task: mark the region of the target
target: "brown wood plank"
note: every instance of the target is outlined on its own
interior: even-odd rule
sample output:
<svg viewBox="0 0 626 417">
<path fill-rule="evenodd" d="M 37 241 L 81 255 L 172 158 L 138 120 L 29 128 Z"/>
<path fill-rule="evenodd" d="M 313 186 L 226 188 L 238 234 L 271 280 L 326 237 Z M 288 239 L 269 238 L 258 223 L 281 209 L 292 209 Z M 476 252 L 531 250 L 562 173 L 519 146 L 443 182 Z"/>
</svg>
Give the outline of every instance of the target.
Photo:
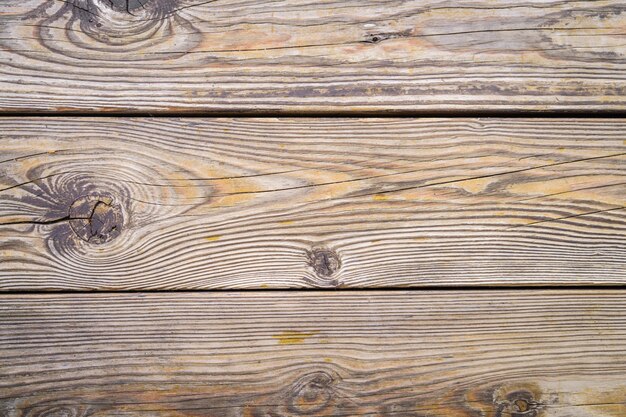
<svg viewBox="0 0 626 417">
<path fill-rule="evenodd" d="M 287 112 L 418 111 L 543 110 L 616 111 L 626 110 L 626 5 L 621 1 L 501 0 L 412 0 L 400 1 L 360 0 L 311 2 L 307 0 L 269 1 L 231 0 L 5 0 L 0 3 L 0 112 L 70 112 L 93 111 L 134 112 Z"/>
<path fill-rule="evenodd" d="M 407 417 L 623 417 L 626 413 L 626 297 L 623 291 L 459 291 L 453 292 L 313 292 L 301 293 L 287 292 L 61 295 L 3 295 L 0 299 L 0 411 L 4 417 L 196 416 L 201 417 L 344 416 Z"/>
<path fill-rule="evenodd" d="M 534 119 L 171 119 L 6 118 L 0 120 L 2 159 L 0 166 L 0 290 L 84 289 L 154 289 L 506 285 L 606 285 L 626 283 L 626 120 Z"/>
</svg>

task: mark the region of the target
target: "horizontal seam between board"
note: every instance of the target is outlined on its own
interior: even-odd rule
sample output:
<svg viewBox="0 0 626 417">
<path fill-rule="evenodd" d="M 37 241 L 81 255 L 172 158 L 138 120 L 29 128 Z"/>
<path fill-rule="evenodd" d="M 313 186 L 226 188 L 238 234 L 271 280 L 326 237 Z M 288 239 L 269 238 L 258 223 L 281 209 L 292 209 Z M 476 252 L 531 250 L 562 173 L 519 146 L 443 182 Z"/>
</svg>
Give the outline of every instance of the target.
<svg viewBox="0 0 626 417">
<path fill-rule="evenodd" d="M 523 118 L 530 119 L 534 118 L 553 119 L 575 118 L 579 119 L 626 118 L 626 110 L 584 110 L 575 109 L 569 110 L 527 111 L 505 110 L 435 110 L 415 111 L 387 109 L 383 110 L 344 111 L 340 110 L 330 111 L 296 111 L 264 110 L 220 111 L 194 110 L 184 111 L 90 111 L 73 111 L 69 112 L 49 111 L 0 111 L 0 118 L 22 117 L 27 118 L 67 117 L 78 118 L 120 118 L 124 117 L 131 118 L 241 118 L 245 117 L 264 118 L 423 118 L 427 117 L 456 118 L 472 118 L 481 117 L 504 118 Z"/>
<path fill-rule="evenodd" d="M 587 291 L 607 291 L 626 290 L 626 283 L 621 284 L 575 285 L 564 286 L 560 285 L 522 285 L 518 286 L 512 285 L 489 285 L 434 286 L 412 287 L 359 287 L 331 289 L 327 288 L 266 288 L 234 289 L 138 289 L 104 290 L 71 290 L 67 289 L 59 290 L 0 290 L 0 296 L 5 295 L 51 295 L 68 294 L 72 295 L 85 294 L 155 294 L 178 293 L 218 293 L 222 294 L 233 293 L 268 293 L 277 292 L 282 293 L 286 292 L 301 293 L 313 292 L 334 293 L 367 292 L 413 292 L 417 293 L 440 292 L 469 292 L 512 291 L 510 290 L 529 292 L 554 291 L 580 292 Z"/>
</svg>

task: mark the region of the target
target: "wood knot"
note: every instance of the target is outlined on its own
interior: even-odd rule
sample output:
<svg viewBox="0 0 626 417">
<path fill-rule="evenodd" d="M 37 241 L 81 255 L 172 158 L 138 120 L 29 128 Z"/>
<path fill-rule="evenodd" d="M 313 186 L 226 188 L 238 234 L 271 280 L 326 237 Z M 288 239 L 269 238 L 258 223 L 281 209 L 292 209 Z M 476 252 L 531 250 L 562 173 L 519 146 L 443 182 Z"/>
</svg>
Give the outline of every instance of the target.
<svg viewBox="0 0 626 417">
<path fill-rule="evenodd" d="M 524 390 L 512 392 L 506 395 L 506 398 L 498 403 L 497 408 L 496 417 L 537 417 L 541 408 L 541 403 L 536 400 L 532 392 Z"/>
<path fill-rule="evenodd" d="M 145 9 L 148 3 L 154 2 L 154 0 L 107 0 L 112 8 L 118 11 L 125 11 L 129 13 L 135 10 L 140 8 Z"/>
<path fill-rule="evenodd" d="M 292 413 L 308 415 L 322 411 L 330 405 L 335 395 L 334 386 L 336 379 L 328 373 L 323 371 L 317 371 L 306 375 L 297 380 L 293 387 L 289 400 L 288 407 Z"/>
<path fill-rule="evenodd" d="M 74 233 L 81 239 L 89 243 L 98 244 L 102 244 L 110 241 L 119 236 L 123 223 L 123 215 L 120 206 L 116 204 L 111 196 L 103 195 L 93 194 L 78 198 L 72 204 L 69 211 L 69 223 Z"/>
<path fill-rule="evenodd" d="M 75 0 L 71 2 L 66 2 L 65 7 L 54 16 L 60 19 L 63 14 L 70 12 L 72 16 L 71 23 L 80 22 L 80 32 L 87 35 L 92 39 L 113 46 L 124 46 L 149 39 L 155 35 L 154 31 L 166 23 L 168 18 L 172 16 L 178 8 L 178 0 Z"/>
<path fill-rule="evenodd" d="M 341 268 L 341 262 L 339 256 L 332 250 L 321 248 L 311 250 L 307 253 L 308 257 L 308 263 L 319 277 L 324 278 L 330 278 Z"/>
<path fill-rule="evenodd" d="M 23 48 L 28 54 L 43 50 L 54 55 L 62 53 L 65 58 L 79 60 L 87 65 L 101 62 L 101 57 L 110 54 L 110 58 L 124 63 L 154 61 L 161 62 L 179 58 L 197 46 L 203 40 L 203 34 L 186 17 L 179 14 L 183 0 L 66 0 L 57 2 L 43 2 L 46 6 L 39 6 L 26 14 L 36 32 L 32 38 L 23 39 Z M 52 8 L 48 3 L 53 3 L 57 6 Z"/>
<path fill-rule="evenodd" d="M 96 5 L 99 3 L 117 12 L 121 12 L 133 15 L 136 12 L 147 12 L 152 13 L 161 11 L 170 12 L 175 9 L 178 3 L 178 0 L 82 0 L 87 6 Z"/>
</svg>

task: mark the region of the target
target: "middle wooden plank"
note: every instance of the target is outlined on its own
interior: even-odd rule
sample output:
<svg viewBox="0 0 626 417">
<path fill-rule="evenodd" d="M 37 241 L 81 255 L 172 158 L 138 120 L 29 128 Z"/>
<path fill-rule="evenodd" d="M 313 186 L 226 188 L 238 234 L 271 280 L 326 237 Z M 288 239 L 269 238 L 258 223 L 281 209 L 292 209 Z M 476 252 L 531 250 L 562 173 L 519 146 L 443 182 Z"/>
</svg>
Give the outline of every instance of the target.
<svg viewBox="0 0 626 417">
<path fill-rule="evenodd" d="M 625 119 L 201 119 L 3 118 L 0 127 L 0 290 L 71 290 L 436 286 L 473 285 L 582 285 L 626 283 L 626 166 Z"/>
</svg>

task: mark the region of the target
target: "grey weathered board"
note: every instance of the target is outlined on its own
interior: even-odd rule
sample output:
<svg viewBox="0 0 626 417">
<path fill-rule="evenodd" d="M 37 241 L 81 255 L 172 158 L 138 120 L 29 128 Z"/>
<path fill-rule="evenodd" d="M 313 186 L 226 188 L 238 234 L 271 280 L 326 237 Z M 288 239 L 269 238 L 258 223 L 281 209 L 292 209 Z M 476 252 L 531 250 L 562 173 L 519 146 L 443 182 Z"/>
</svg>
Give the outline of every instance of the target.
<svg viewBox="0 0 626 417">
<path fill-rule="evenodd" d="M 371 417 L 623 417 L 626 413 L 626 294 L 622 291 L 509 291 L 387 292 L 275 292 L 132 294 L 4 295 L 0 299 L 0 414 L 4 417 Z"/>
<path fill-rule="evenodd" d="M 229 119 L 7 118 L 0 120 L 0 146 L 4 151 L 0 167 L 0 290 L 196 289 L 203 288 L 370 287 L 454 285 L 613 285 L 626 283 L 626 119 Z"/>
<path fill-rule="evenodd" d="M 4 0 L 0 2 L 0 112 L 200 112 L 345 112 L 543 110 L 626 111 L 626 6 L 623 1 L 501 0 L 350 0 L 313 2 L 308 0 L 265 1 L 239 0 Z"/>
<path fill-rule="evenodd" d="M 506 0 L 0 0 L 0 417 L 625 417 L 626 405 L 626 118 L 588 119 L 586 115 L 626 115 L 626 3 L 618 1 Z M 221 115 L 435 115 L 450 118 L 208 118 Z M 169 290 L 359 288 L 355 291 L 173 291 Z M 457 118 L 463 115 L 516 115 L 512 118 Z M 559 115 L 555 118 L 521 118 L 522 113 Z M 135 118 L 131 115 L 159 115 L 163 118 Z"/>
</svg>

